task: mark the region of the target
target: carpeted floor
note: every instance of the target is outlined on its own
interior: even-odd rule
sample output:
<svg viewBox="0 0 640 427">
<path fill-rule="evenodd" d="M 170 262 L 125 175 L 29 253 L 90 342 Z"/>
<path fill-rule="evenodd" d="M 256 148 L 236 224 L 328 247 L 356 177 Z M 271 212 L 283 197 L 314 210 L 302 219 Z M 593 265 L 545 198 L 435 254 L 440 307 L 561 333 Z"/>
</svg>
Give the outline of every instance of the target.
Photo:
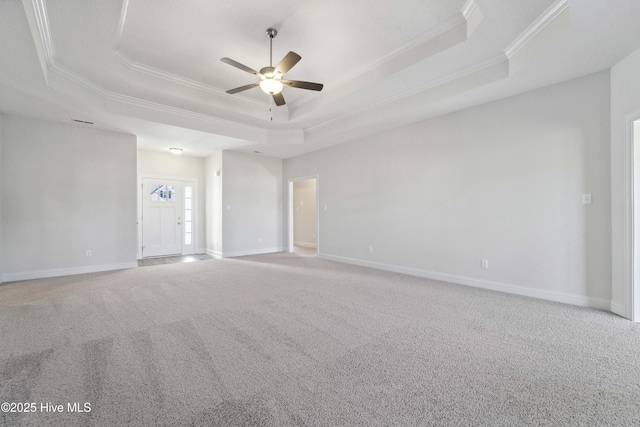
<svg viewBox="0 0 640 427">
<path fill-rule="evenodd" d="M 167 425 L 228 426 L 628 426 L 640 425 L 640 325 L 603 312 L 330 262 L 295 254 L 275 254 L 234 259 L 213 260 L 5 284 L 0 287 L 0 402 L 35 403 L 36 413 L 0 413 L 1 426 Z M 90 404 L 90 412 L 69 412 L 68 403 Z M 63 405 L 63 412 L 52 412 L 46 404 Z"/>
</svg>

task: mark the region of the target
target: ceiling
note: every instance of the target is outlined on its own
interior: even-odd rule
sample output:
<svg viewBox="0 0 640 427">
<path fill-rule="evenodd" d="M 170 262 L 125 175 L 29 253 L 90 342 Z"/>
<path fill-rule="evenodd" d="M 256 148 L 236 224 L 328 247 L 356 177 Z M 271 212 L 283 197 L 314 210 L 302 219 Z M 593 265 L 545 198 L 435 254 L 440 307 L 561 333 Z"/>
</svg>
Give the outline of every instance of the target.
<svg viewBox="0 0 640 427">
<path fill-rule="evenodd" d="M 140 149 L 167 151 L 170 146 L 182 146 L 186 155 L 204 157 L 219 149 L 261 153 L 266 156 L 287 158 L 418 121 L 610 68 L 640 45 L 640 3 L 636 0 L 401 0 L 328 0 L 320 1 L 284 0 L 238 1 L 103 0 L 1 0 L 0 5 L 0 112 L 137 135 Z M 288 104 L 277 108 L 270 97 L 257 87 L 231 96 L 226 90 L 258 81 L 256 77 L 219 61 L 226 56 L 257 70 L 269 64 L 269 40 L 264 31 L 271 26 L 279 31 L 273 43 L 274 66 L 290 50 L 303 57 L 285 78 L 324 83 L 322 93 L 287 87 L 282 92 Z"/>
</svg>

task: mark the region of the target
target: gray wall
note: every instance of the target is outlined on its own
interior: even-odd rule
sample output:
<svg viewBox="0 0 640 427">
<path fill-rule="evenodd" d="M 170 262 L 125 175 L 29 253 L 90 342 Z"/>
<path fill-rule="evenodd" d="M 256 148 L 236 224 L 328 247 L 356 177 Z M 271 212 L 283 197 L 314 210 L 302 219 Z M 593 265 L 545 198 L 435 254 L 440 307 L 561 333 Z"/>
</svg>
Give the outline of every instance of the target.
<svg viewBox="0 0 640 427">
<path fill-rule="evenodd" d="M 223 212 L 222 227 L 224 256 L 234 256 L 281 251 L 283 246 L 282 209 L 282 160 L 242 153 L 222 152 L 222 196 Z"/>
<path fill-rule="evenodd" d="M 5 281 L 136 266 L 136 138 L 132 136 L 80 127 L 4 115 L 3 120 L 3 166 L 2 171 L 3 195 L 3 252 Z M 86 257 L 86 250 L 92 250 L 92 257 Z"/>
<path fill-rule="evenodd" d="M 206 201 L 206 251 L 208 254 L 222 256 L 223 241 L 222 230 L 222 217 L 223 213 L 222 208 L 222 151 L 218 150 L 205 160 Z"/>
<path fill-rule="evenodd" d="M 566 302 L 609 308 L 611 296 L 610 166 L 609 159 L 609 72 L 604 72 L 520 95 L 284 161 L 284 181 L 300 176 L 320 175 L 320 256 L 328 258 Z M 593 205 L 582 205 L 582 193 L 592 193 Z M 481 259 L 489 260 L 489 269 L 481 269 Z"/>
</svg>

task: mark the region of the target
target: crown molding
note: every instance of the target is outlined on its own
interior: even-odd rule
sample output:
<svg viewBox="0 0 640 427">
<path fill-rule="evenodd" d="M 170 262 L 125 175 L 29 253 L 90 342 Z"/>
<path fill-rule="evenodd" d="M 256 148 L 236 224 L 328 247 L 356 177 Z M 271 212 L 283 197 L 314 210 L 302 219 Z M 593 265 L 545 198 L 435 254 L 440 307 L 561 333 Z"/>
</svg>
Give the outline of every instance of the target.
<svg viewBox="0 0 640 427">
<path fill-rule="evenodd" d="M 204 83 L 178 75 L 153 67 L 136 62 L 130 58 L 119 48 L 122 38 L 126 21 L 126 16 L 128 12 L 129 0 L 123 0 L 123 5 L 118 25 L 118 29 L 114 49 L 114 56 L 118 61 L 131 71 L 158 78 L 168 81 L 175 84 L 218 96 L 223 97 L 228 100 L 228 95 L 225 91 Z M 256 108 L 268 108 L 269 104 L 246 98 L 241 97 L 234 97 L 234 102 L 244 104 Z"/>
<path fill-rule="evenodd" d="M 39 34 L 46 60 L 47 65 L 50 65 L 54 63 L 55 52 L 52 39 L 46 7 L 43 0 L 32 0 L 32 4 Z"/>
<path fill-rule="evenodd" d="M 267 143 L 274 144 L 304 144 L 304 131 L 301 129 L 268 129 Z"/>
<path fill-rule="evenodd" d="M 276 134 L 287 135 L 288 143 L 304 143 L 304 132 L 300 129 L 291 129 L 286 131 L 261 128 L 188 110 L 154 102 L 109 91 L 103 87 L 55 62 L 55 52 L 50 29 L 45 0 L 23 0 L 34 38 L 36 42 L 45 80 L 50 87 L 56 86 L 55 79 L 50 79 L 50 72 L 98 97 L 105 101 L 115 102 L 161 113 L 169 114 L 187 119 L 197 120 L 216 126 L 220 126 L 236 131 L 245 135 L 253 135 L 254 142 L 265 143 L 273 140 Z M 225 94 L 219 90 L 200 83 L 148 67 L 142 66 L 132 61 L 121 52 L 116 49 L 116 58 L 131 70 L 143 73 L 216 95 Z M 129 0 L 124 1 L 120 25 L 123 26 Z M 244 104 L 268 108 L 259 102 L 240 99 Z"/>
<path fill-rule="evenodd" d="M 202 92 L 212 97 L 205 102 L 210 106 L 227 110 L 231 112 L 263 120 L 267 122 L 289 122 L 289 109 L 287 105 L 278 108 L 276 113 L 271 111 L 272 103 L 264 103 L 239 96 L 234 96 L 212 86 L 158 69 L 137 63 L 129 58 L 125 53 L 117 49 L 114 56 L 130 73 L 135 73 L 144 77 L 140 79 L 133 78 L 134 74 L 131 74 L 130 83 L 152 91 L 162 91 L 154 82 L 154 78 L 168 82 L 180 88 L 184 88 Z M 193 102 L 203 102 L 198 95 L 194 97 L 184 93 L 181 98 Z M 153 79 L 146 78 L 147 76 Z"/>
<path fill-rule="evenodd" d="M 346 74 L 329 88 L 337 87 L 370 73 L 374 70 L 379 68 L 385 64 L 394 62 L 401 55 L 408 53 L 422 45 L 431 41 L 435 38 L 448 32 L 467 22 L 462 13 L 458 13 L 444 22 L 414 37 L 409 41 L 401 46 L 374 60 L 362 67 L 348 74 Z M 425 58 L 416 58 L 415 63 Z"/>
<path fill-rule="evenodd" d="M 205 114 L 179 108 L 138 98 L 111 92 L 108 92 L 105 97 L 105 100 L 112 101 L 163 113 L 166 113 L 186 118 L 198 120 L 221 126 L 227 126 L 264 135 L 269 131 L 262 128 L 215 117 Z"/>
<path fill-rule="evenodd" d="M 468 20 L 477 7 L 477 5 L 474 0 L 468 0 L 463 7 L 461 11 L 462 14 L 465 19 Z"/>
<path fill-rule="evenodd" d="M 426 43 L 455 29 L 461 25 L 466 24 L 468 19 L 477 7 L 475 0 L 468 0 L 461 11 L 440 24 L 414 37 L 403 45 L 372 61 L 366 65 L 346 75 L 328 88 L 329 90 L 347 83 L 370 73 L 385 64 L 394 61 L 401 55 L 408 53 Z M 415 60 L 415 62 L 426 58 L 420 57 Z M 302 104 L 301 101 L 296 104 Z"/>
<path fill-rule="evenodd" d="M 187 87 L 225 98 L 229 96 L 225 91 L 203 83 L 177 75 L 152 67 L 138 63 L 132 60 L 119 49 L 116 49 L 114 57 L 130 70 L 136 72 L 165 80 L 175 84 Z M 264 108 L 268 108 L 269 104 L 241 97 L 234 97 L 234 101 L 243 103 L 253 107 Z"/>
<path fill-rule="evenodd" d="M 233 126 L 245 130 L 256 132 L 266 132 L 265 129 L 203 114 L 142 99 L 109 91 L 93 82 L 62 66 L 54 63 L 49 70 L 73 83 L 108 101 L 113 101 L 164 113 L 168 113 L 192 119 L 197 119 L 218 125 Z"/>
<path fill-rule="evenodd" d="M 251 141 L 259 143 L 266 143 L 273 139 L 272 130 L 249 125 L 196 112 L 159 103 L 109 91 L 93 82 L 58 64 L 52 64 L 48 71 L 97 96 L 106 103 L 113 102 L 131 106 L 153 112 L 167 114 L 184 119 L 194 120 L 218 127 L 223 127 L 229 130 L 229 136 L 247 140 L 247 135 L 251 136 Z M 290 132 L 302 136 L 302 141 L 295 140 L 291 137 L 289 143 L 302 143 L 304 139 L 304 135 L 301 129 L 291 129 Z M 49 78 L 50 86 L 56 88 L 56 80 Z"/>
<path fill-rule="evenodd" d="M 426 91 L 452 82 L 469 76 L 478 72 L 492 68 L 499 64 L 507 62 L 507 58 L 504 55 L 500 54 L 493 57 L 460 70 L 429 82 L 425 83 L 395 94 L 387 98 L 383 101 L 373 105 L 384 104 L 396 101 L 403 98 L 407 98 Z"/>
<path fill-rule="evenodd" d="M 89 80 L 56 63 L 54 46 L 51 33 L 45 0 L 23 0 L 25 6 L 29 6 L 33 14 L 33 21 L 35 28 L 34 38 L 40 42 L 36 44 L 42 48 L 38 50 L 45 79 L 48 79 L 48 70 L 62 76 L 95 94 L 106 98 L 114 94 L 95 84 Z M 166 80 L 178 85 L 201 91 L 224 98 L 228 103 L 229 97 L 224 91 L 202 83 L 134 62 L 117 48 L 114 57 L 131 71 Z M 233 102 L 242 104 L 255 108 L 268 109 L 269 105 L 261 102 L 240 97 L 234 97 Z M 118 33 L 118 41 L 122 34 L 129 2 L 125 0 L 123 4 Z M 288 118 L 288 114 L 281 114 L 279 116 Z M 182 111 L 188 111 L 183 109 L 176 109 Z"/>
<path fill-rule="evenodd" d="M 467 40 L 470 35 L 477 27 L 482 18 L 480 11 L 473 0 L 469 0 L 461 11 L 457 13 L 442 23 L 420 34 L 401 46 L 351 73 L 347 74 L 337 82 L 324 90 L 322 96 L 314 98 L 306 97 L 292 103 L 292 113 L 294 117 L 302 116 L 323 105 L 333 102 L 342 97 L 362 89 L 405 68 L 463 42 Z M 472 25 L 471 21 L 472 15 L 476 17 Z"/>
<path fill-rule="evenodd" d="M 350 118 L 384 106 L 405 98 L 408 98 L 438 87 L 469 76 L 482 71 L 490 69 L 502 63 L 506 64 L 508 60 L 504 55 L 501 54 L 489 59 L 440 78 L 395 94 L 367 106 L 308 128 L 307 132 L 313 132 L 328 126 L 334 125 L 339 122 Z"/>
<path fill-rule="evenodd" d="M 186 119 L 195 120 L 231 130 L 231 136 L 242 139 L 247 139 L 247 135 L 251 135 L 251 141 L 259 143 L 298 144 L 304 143 L 304 131 L 300 129 L 269 129 L 245 124 L 167 105 L 109 91 L 87 79 L 60 65 L 53 64 L 49 71 L 92 93 L 107 102 L 113 102 L 127 105 L 158 113 L 168 114 Z"/>
<path fill-rule="evenodd" d="M 435 88 L 446 85 L 484 70 L 488 70 L 502 63 L 509 65 L 512 57 L 521 49 L 536 38 L 540 33 L 568 8 L 568 0 L 558 0 L 541 15 L 521 34 L 511 43 L 504 53 L 456 72 L 443 77 L 392 95 L 372 104 L 308 128 L 307 132 L 313 132 L 370 111 L 387 105 L 402 99 L 411 97 Z M 475 10 L 479 10 L 473 0 L 469 0 L 463 8 L 461 13 L 467 19 Z M 504 78 L 509 77 L 505 74 Z"/>
<path fill-rule="evenodd" d="M 504 54 L 510 59 L 519 51 L 532 41 L 534 40 L 536 36 L 548 26 L 569 7 L 569 0 L 557 0 L 542 14 L 521 34 L 505 49 Z"/>
<path fill-rule="evenodd" d="M 90 80 L 83 77 L 66 68 L 58 64 L 54 63 L 49 67 L 48 71 L 56 74 L 92 93 L 106 99 L 109 96 L 110 92 L 101 87 Z"/>
<path fill-rule="evenodd" d="M 116 47 L 119 46 L 122 36 L 126 19 L 126 16 L 128 12 L 129 0 L 123 0 L 123 1 L 120 18 L 118 23 L 118 27 L 115 44 L 114 43 L 114 48 L 118 48 Z"/>
<path fill-rule="evenodd" d="M 53 46 L 48 18 L 44 4 L 44 0 L 22 0 L 22 2 L 35 45 L 38 58 L 46 82 L 46 72 L 49 66 L 54 62 L 55 52 Z"/>
</svg>

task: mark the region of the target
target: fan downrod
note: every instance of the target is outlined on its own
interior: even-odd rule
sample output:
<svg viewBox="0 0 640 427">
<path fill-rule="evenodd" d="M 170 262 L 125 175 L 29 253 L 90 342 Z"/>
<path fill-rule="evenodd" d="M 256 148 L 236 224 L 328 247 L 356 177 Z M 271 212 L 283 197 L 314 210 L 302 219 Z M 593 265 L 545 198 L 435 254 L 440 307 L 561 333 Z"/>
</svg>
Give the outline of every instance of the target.
<svg viewBox="0 0 640 427">
<path fill-rule="evenodd" d="M 273 68 L 272 57 L 273 51 L 272 46 L 273 40 L 277 35 L 277 30 L 273 28 L 269 28 L 266 30 L 266 34 L 270 39 L 270 49 L 269 64 L 269 68 Z M 263 71 L 265 69 L 261 70 L 261 74 L 264 74 Z"/>
</svg>

